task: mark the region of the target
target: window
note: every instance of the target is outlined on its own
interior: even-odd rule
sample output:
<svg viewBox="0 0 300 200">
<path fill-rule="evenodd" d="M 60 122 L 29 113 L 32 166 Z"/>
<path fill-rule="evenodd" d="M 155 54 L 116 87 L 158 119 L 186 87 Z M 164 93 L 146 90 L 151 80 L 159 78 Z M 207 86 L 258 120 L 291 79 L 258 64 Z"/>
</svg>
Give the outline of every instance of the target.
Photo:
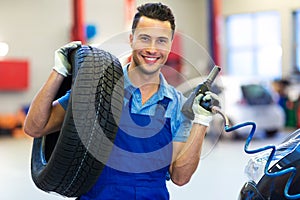
<svg viewBox="0 0 300 200">
<path fill-rule="evenodd" d="M 295 69 L 293 69 L 297 72 L 300 72 L 300 10 L 299 10 L 295 12 L 294 13 L 293 17 L 294 21 L 294 41 L 295 45 L 294 52 L 294 63 Z"/>
<path fill-rule="evenodd" d="M 226 53 L 227 71 L 229 75 L 257 75 L 271 78 L 280 77 L 281 75 L 281 60 L 282 54 L 280 30 L 280 18 L 278 12 L 259 12 L 261 13 L 241 14 L 231 15 L 226 20 L 226 45 L 227 49 Z"/>
</svg>

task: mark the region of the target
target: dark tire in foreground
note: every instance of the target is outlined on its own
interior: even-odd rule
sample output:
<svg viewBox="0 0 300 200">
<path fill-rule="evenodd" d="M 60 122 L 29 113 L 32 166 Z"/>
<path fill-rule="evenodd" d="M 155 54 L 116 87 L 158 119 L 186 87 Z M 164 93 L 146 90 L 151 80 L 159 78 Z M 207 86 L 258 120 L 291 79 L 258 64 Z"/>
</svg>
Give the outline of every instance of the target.
<svg viewBox="0 0 300 200">
<path fill-rule="evenodd" d="M 61 131 L 41 138 L 35 138 L 33 144 L 31 162 L 31 172 L 32 178 L 36 186 L 44 191 L 57 193 L 63 196 L 70 197 L 77 197 L 88 191 L 96 181 L 101 172 L 110 153 L 117 130 L 122 107 L 123 95 L 123 73 L 121 65 L 117 58 L 109 53 L 94 47 L 87 46 L 83 46 L 74 52 L 71 61 L 73 68 L 73 75 L 66 78 L 59 91 L 57 97 L 62 96 L 67 90 L 71 89 L 71 95 Z"/>
</svg>

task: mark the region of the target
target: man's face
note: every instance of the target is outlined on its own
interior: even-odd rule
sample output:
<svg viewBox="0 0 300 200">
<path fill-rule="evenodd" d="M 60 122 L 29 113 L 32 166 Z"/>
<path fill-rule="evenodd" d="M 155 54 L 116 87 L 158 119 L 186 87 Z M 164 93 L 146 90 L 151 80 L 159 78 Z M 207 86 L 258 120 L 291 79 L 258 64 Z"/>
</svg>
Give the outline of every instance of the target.
<svg viewBox="0 0 300 200">
<path fill-rule="evenodd" d="M 171 48 L 172 40 L 172 31 L 170 23 L 167 21 L 161 21 L 149 18 L 142 16 L 140 19 L 135 31 L 131 36 L 130 34 L 130 40 L 131 46 L 133 50 L 132 54 L 133 64 L 145 73 L 150 74 L 157 72 L 165 63 L 168 57 Z"/>
</svg>

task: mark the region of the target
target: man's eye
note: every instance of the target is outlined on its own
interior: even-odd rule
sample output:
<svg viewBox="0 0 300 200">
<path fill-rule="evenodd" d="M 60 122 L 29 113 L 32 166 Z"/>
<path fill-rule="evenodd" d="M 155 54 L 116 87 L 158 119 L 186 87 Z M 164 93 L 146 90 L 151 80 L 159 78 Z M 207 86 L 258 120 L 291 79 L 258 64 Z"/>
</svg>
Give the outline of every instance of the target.
<svg viewBox="0 0 300 200">
<path fill-rule="evenodd" d="M 167 40 L 165 39 L 160 39 L 157 41 L 161 44 L 166 44 L 167 42 Z"/>
<path fill-rule="evenodd" d="M 149 41 L 149 38 L 147 37 L 141 37 L 141 39 L 140 37 L 141 41 Z"/>
</svg>

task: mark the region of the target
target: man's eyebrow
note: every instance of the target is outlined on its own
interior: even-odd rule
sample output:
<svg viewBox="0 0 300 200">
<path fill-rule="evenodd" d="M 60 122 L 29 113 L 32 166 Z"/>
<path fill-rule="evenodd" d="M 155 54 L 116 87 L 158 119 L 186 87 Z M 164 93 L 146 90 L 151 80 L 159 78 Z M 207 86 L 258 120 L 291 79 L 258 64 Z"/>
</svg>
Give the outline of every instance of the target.
<svg viewBox="0 0 300 200">
<path fill-rule="evenodd" d="M 169 38 L 167 37 L 161 36 L 157 38 L 162 39 L 169 40 Z"/>
<path fill-rule="evenodd" d="M 143 34 L 139 34 L 138 37 L 152 37 L 150 35 L 142 33 Z"/>
<path fill-rule="evenodd" d="M 147 37 L 151 38 L 151 36 L 147 34 L 141 33 L 143 34 L 138 35 L 138 37 Z M 154 37 L 160 39 L 168 40 L 169 38 L 165 36 L 157 36 L 159 37 Z"/>
<path fill-rule="evenodd" d="M 138 34 L 137 37 L 138 39 L 142 39 L 143 38 L 149 40 L 149 39 L 153 40 L 153 39 L 157 41 L 161 41 L 168 42 L 173 40 L 169 38 L 170 37 L 164 36 L 152 37 L 152 36 L 145 33 L 140 33 L 142 34 Z"/>
</svg>

